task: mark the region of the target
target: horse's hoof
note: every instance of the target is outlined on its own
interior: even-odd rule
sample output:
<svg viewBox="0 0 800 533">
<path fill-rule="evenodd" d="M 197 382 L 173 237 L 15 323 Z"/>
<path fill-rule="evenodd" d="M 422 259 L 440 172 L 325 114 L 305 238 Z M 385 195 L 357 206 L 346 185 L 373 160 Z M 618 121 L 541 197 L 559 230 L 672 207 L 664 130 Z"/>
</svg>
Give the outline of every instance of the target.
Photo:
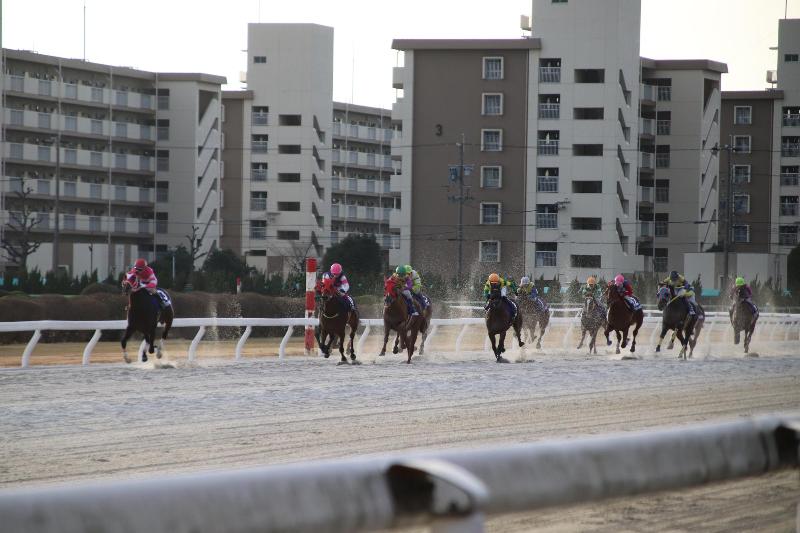
<svg viewBox="0 0 800 533">
<path fill-rule="evenodd" d="M 350 359 L 353 361 L 357 360 L 356 359 L 356 355 L 354 353 L 350 355 Z"/>
<path fill-rule="evenodd" d="M 621 345 L 621 348 L 625 349 L 627 345 L 627 341 L 623 341 Z"/>
<path fill-rule="evenodd" d="M 351 363 L 353 365 L 361 365 L 362 363 L 360 361 L 353 359 Z"/>
<path fill-rule="evenodd" d="M 393 348 L 392 353 L 396 355 L 397 353 L 398 355 L 399 351 L 397 348 Z"/>
<path fill-rule="evenodd" d="M 142 356 L 142 362 L 147 362 L 148 360 L 147 354 L 145 353 L 143 353 Z"/>
<path fill-rule="evenodd" d="M 524 342 L 520 341 L 519 343 L 519 347 L 523 347 L 525 344 Z"/>
<path fill-rule="evenodd" d="M 501 356 L 499 356 L 496 358 L 496 362 L 499 363 L 509 363 L 509 361 L 505 358 Z"/>
<path fill-rule="evenodd" d="M 324 355 L 323 353 L 323 357 L 327 359 L 328 358 L 330 357 L 330 354 L 325 353 Z"/>
<path fill-rule="evenodd" d="M 615 353 L 618 354 L 620 354 L 621 353 L 619 348 L 617 348 Z"/>
<path fill-rule="evenodd" d="M 346 360 L 344 361 L 339 361 L 337 364 L 337 366 L 344 365 L 349 365 L 349 364 Z"/>
<path fill-rule="evenodd" d="M 128 364 L 132 363 L 130 357 L 126 354 L 124 354 L 123 357 L 124 361 Z"/>
<path fill-rule="evenodd" d="M 660 346 L 657 346 L 655 350 L 656 353 L 659 353 L 661 350 Z"/>
<path fill-rule="evenodd" d="M 632 345 L 631 348 L 631 353 L 634 353 L 635 351 L 635 345 Z"/>
<path fill-rule="evenodd" d="M 611 346 L 612 345 L 612 341 L 611 340 L 607 340 L 607 346 Z"/>
</svg>

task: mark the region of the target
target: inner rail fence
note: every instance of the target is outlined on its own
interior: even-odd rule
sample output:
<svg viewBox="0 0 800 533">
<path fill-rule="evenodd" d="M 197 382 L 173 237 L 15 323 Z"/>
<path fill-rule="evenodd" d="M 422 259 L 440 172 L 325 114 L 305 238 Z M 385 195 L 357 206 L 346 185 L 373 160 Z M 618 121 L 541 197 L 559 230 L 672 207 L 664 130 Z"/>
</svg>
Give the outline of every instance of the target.
<svg viewBox="0 0 800 533">
<path fill-rule="evenodd" d="M 435 533 L 483 533 L 486 517 L 669 490 L 675 490 L 798 468 L 799 417 L 791 414 L 585 438 L 546 441 L 469 450 L 446 450 L 352 458 L 211 472 L 33 488 L 0 489 L 0 515 L 4 530 L 44 533 L 75 533 L 89 531 L 147 531 L 153 533 L 198 533 L 225 531 L 230 533 L 311 532 L 359 532 L 425 526 Z"/>
<path fill-rule="evenodd" d="M 317 318 L 180 318 L 173 321 L 173 328 L 197 327 L 198 331 L 191 342 L 186 355 L 188 361 L 193 362 L 197 357 L 197 349 L 208 328 L 229 327 L 244 328 L 237 342 L 234 357 L 237 361 L 242 359 L 242 351 L 254 327 L 285 327 L 286 331 L 279 345 L 278 358 L 282 360 L 286 355 L 286 347 L 295 329 L 318 326 Z M 54 330 L 81 331 L 94 330 L 94 334 L 83 350 L 82 365 L 90 364 L 92 353 L 104 330 L 124 330 L 127 326 L 126 320 L 94 321 L 67 321 L 46 320 L 36 321 L 0 322 L 0 333 L 33 331 L 32 335 L 21 356 L 21 367 L 26 368 L 30 365 L 31 356 L 41 336 L 41 332 Z M 753 340 L 762 343 L 800 341 L 800 314 L 778 313 L 761 313 Z M 484 325 L 484 318 L 453 318 L 439 319 L 433 318 L 426 345 L 432 342 L 442 327 L 461 327 L 455 338 L 453 350 L 457 353 L 461 352 L 469 328 Z M 707 312 L 705 326 L 699 338 L 701 346 L 705 340 L 709 354 L 711 347 L 711 332 L 725 330 L 725 340 L 733 337 L 728 314 L 724 312 Z M 561 350 L 571 349 L 573 331 L 580 332 L 580 307 L 561 310 L 573 316 L 551 317 L 550 324 L 568 328 L 562 337 Z M 363 328 L 356 345 L 356 353 L 361 353 L 367 339 L 374 329 L 383 330 L 383 319 L 361 319 Z M 660 330 L 661 319 L 660 312 L 646 312 L 643 328 L 650 328 L 649 343 L 654 346 Z M 146 342 L 142 341 L 138 351 L 140 360 Z M 484 349 L 489 351 L 489 340 L 487 336 L 484 343 Z"/>
</svg>

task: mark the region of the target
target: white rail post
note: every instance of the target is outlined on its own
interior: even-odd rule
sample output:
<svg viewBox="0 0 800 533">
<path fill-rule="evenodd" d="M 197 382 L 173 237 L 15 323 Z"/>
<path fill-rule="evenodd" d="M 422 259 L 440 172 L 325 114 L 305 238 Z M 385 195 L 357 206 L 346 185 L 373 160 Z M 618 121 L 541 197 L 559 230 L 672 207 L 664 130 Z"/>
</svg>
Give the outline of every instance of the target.
<svg viewBox="0 0 800 533">
<path fill-rule="evenodd" d="M 86 366 L 90 363 L 90 359 L 92 352 L 100 338 L 102 333 L 100 329 L 97 329 L 85 348 L 83 354 L 82 365 Z"/>
<path fill-rule="evenodd" d="M 427 336 L 425 342 L 426 349 L 429 346 L 435 336 L 435 335 L 438 330 L 439 325 L 432 325 L 430 331 Z"/>
<path fill-rule="evenodd" d="M 24 351 L 22 356 L 21 365 L 22 368 L 27 368 L 29 365 L 30 357 L 41 336 L 41 332 L 38 328 L 37 330 L 35 330 Z"/>
<path fill-rule="evenodd" d="M 491 347 L 490 339 L 488 335 L 487 334 L 484 338 L 483 351 L 489 351 Z"/>
<path fill-rule="evenodd" d="M 710 320 L 710 322 L 707 331 L 705 332 L 706 342 L 705 341 L 706 347 L 706 356 L 710 356 L 712 347 L 712 335 L 714 328 L 716 324 L 716 320 L 712 317 L 705 317 Z"/>
<path fill-rule="evenodd" d="M 236 345 L 235 358 L 236 361 L 240 361 L 242 357 L 242 350 L 252 331 L 252 326 L 246 326 L 245 330 Z"/>
<path fill-rule="evenodd" d="M 357 351 L 359 354 L 363 352 L 363 347 L 366 340 L 369 334 L 371 329 L 371 324 L 367 323 L 364 330 L 358 340 L 357 345 Z"/>
<path fill-rule="evenodd" d="M 462 342 L 467 330 L 468 326 L 469 325 L 464 325 L 458 335 L 456 341 L 455 346 L 455 350 L 456 354 L 460 353 L 461 349 Z"/>
<path fill-rule="evenodd" d="M 206 326 L 200 326 L 198 331 L 191 343 L 189 349 L 187 357 L 188 361 L 192 362 L 196 361 L 196 350 L 206 331 Z"/>
<path fill-rule="evenodd" d="M 285 356 L 285 349 L 288 342 L 293 332 L 294 326 L 288 326 L 287 331 L 282 340 L 279 347 L 279 357 L 278 355 L 279 360 L 283 360 Z"/>
</svg>

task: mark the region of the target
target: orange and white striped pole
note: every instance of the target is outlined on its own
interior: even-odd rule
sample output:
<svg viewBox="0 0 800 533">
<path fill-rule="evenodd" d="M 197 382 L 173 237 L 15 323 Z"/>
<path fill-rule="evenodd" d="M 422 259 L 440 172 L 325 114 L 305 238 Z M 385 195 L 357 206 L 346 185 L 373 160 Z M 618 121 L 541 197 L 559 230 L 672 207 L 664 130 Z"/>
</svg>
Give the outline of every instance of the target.
<svg viewBox="0 0 800 533">
<path fill-rule="evenodd" d="M 315 306 L 315 298 L 316 278 L 317 262 L 316 258 L 306 258 L 306 293 L 305 312 L 306 318 L 313 317 Z M 314 330 L 313 326 L 307 325 L 305 329 L 305 351 L 306 355 L 310 355 L 314 352 L 315 344 Z"/>
</svg>

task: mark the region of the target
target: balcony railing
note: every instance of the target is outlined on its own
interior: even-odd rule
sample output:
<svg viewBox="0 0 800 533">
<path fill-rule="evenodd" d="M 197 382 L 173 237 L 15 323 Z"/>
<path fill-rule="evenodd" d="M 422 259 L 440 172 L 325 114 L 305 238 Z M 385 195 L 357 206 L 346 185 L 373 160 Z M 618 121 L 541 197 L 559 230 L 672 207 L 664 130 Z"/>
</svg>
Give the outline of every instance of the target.
<svg viewBox="0 0 800 533">
<path fill-rule="evenodd" d="M 655 87 L 651 85 L 646 84 L 642 84 L 641 89 L 640 100 L 655 101 Z"/>
<path fill-rule="evenodd" d="M 267 198 L 251 198 L 250 203 L 250 211 L 265 211 L 267 208 Z"/>
<path fill-rule="evenodd" d="M 783 126 L 789 127 L 793 127 L 800 126 L 800 114 L 784 114 L 782 122 Z"/>
<path fill-rule="evenodd" d="M 781 173 L 780 177 L 782 186 L 796 186 L 800 185 L 800 173 Z"/>
<path fill-rule="evenodd" d="M 799 204 L 795 203 L 781 203 L 780 206 L 780 216 L 797 216 L 800 211 Z"/>
<path fill-rule="evenodd" d="M 640 235 L 643 237 L 652 238 L 654 234 L 654 225 L 652 221 L 640 221 Z"/>
<path fill-rule="evenodd" d="M 657 101 L 671 101 L 671 86 L 657 86 Z"/>
<path fill-rule="evenodd" d="M 268 141 L 252 141 L 252 146 L 251 148 L 253 153 L 268 153 Z"/>
<path fill-rule="evenodd" d="M 783 143 L 781 147 L 781 153 L 783 157 L 796 157 L 800 156 L 800 143 Z"/>
<path fill-rule="evenodd" d="M 537 176 L 537 192 L 558 192 L 558 188 L 559 176 Z"/>
<path fill-rule="evenodd" d="M 269 113 L 252 113 L 251 118 L 253 126 L 269 126 Z"/>
<path fill-rule="evenodd" d="M 560 83 L 561 79 L 561 67 L 539 67 L 539 81 L 543 83 Z"/>
<path fill-rule="evenodd" d="M 642 118 L 640 126 L 640 134 L 649 135 L 654 135 L 654 119 Z"/>
<path fill-rule="evenodd" d="M 538 155 L 559 155 L 559 140 L 538 140 Z"/>
<path fill-rule="evenodd" d="M 251 177 L 252 181 L 257 182 L 263 182 L 267 181 L 267 177 L 268 169 L 251 169 Z"/>
<path fill-rule="evenodd" d="M 557 251 L 536 251 L 535 254 L 535 266 L 540 267 L 553 267 L 557 266 Z"/>
<path fill-rule="evenodd" d="M 639 201 L 646 203 L 653 203 L 653 187 L 646 187 L 642 186 L 640 189 Z"/>
<path fill-rule="evenodd" d="M 657 135 L 671 135 L 671 120 L 657 120 Z"/>
<path fill-rule="evenodd" d="M 560 103 L 539 103 L 539 119 L 560 119 Z"/>
<path fill-rule="evenodd" d="M 557 229 L 558 225 L 558 213 L 537 213 L 536 217 L 537 223 L 537 228 L 542 229 Z"/>
<path fill-rule="evenodd" d="M 667 237 L 669 232 L 669 225 L 668 221 L 654 221 L 654 233 L 655 237 Z"/>
<path fill-rule="evenodd" d="M 641 152 L 641 168 L 653 170 L 653 154 L 646 152 Z"/>
</svg>

